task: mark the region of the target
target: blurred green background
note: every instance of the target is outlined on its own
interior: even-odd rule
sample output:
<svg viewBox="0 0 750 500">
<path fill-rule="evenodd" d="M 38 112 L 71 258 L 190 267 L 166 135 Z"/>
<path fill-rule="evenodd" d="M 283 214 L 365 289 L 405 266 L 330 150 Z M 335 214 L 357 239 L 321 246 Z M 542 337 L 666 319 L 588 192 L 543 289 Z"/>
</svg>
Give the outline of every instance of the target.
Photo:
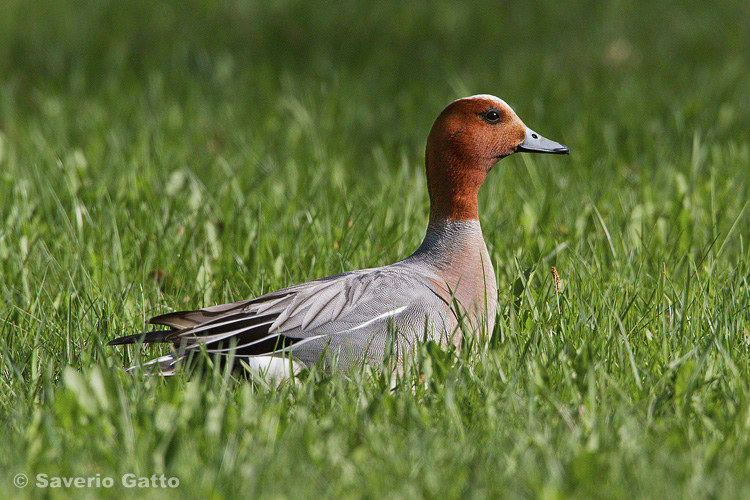
<svg viewBox="0 0 750 500">
<path fill-rule="evenodd" d="M 436 111 L 454 98 L 476 92 L 496 93 L 510 102 L 525 119 L 574 144 L 584 138 L 600 148 L 577 148 L 593 172 L 616 170 L 617 176 L 626 164 L 637 172 L 655 170 L 670 158 L 643 159 L 641 140 L 656 142 L 673 133 L 689 144 L 695 131 L 711 134 L 706 140 L 730 140 L 741 135 L 748 125 L 747 76 L 750 8 L 744 2 L 625 2 L 461 2 L 330 3 L 326 6 L 303 2 L 116 2 L 112 1 L 24 2 L 9 0 L 0 5 L 0 69 L 3 75 L 3 133 L 14 144 L 27 121 L 70 121 L 64 144 L 86 148 L 106 132 L 101 122 L 115 126 L 147 107 L 155 120 L 168 120 L 174 140 L 183 139 L 204 151 L 195 134 L 216 134 L 233 145 L 238 141 L 258 142 L 277 155 L 294 145 L 283 142 L 291 99 L 298 99 L 311 109 L 318 134 L 339 138 L 323 147 L 348 162 L 367 159 L 373 148 L 419 150 Z M 256 137 L 268 127 L 278 133 Z M 381 129 L 399 130 L 398 134 L 382 133 Z M 278 123 L 265 123 L 274 114 Z"/>
<path fill-rule="evenodd" d="M 136 497 L 144 491 L 16 489 L 13 474 L 109 475 L 162 473 L 181 477 L 183 489 L 147 493 L 169 497 L 252 498 L 738 498 L 750 494 L 750 312 L 750 249 L 750 2 L 740 1 L 319 2 L 4 0 L 0 4 L 0 425 L 7 452 L 0 459 L 0 491 L 7 497 Z M 424 141 L 435 117 L 453 99 L 477 93 L 492 93 L 506 100 L 531 129 L 571 147 L 570 157 L 511 156 L 494 169 L 480 193 L 480 217 L 498 277 L 500 313 L 492 347 L 473 363 L 449 363 L 432 389 L 390 391 L 386 385 L 321 378 L 276 390 L 221 379 L 165 381 L 126 376 L 121 369 L 141 353 L 100 347 L 116 335 L 140 331 L 149 315 L 245 298 L 286 285 L 351 269 L 388 264 L 411 253 L 424 235 L 429 204 L 422 174 Z M 563 280 L 563 294 L 555 294 L 548 267 L 555 264 Z"/>
</svg>

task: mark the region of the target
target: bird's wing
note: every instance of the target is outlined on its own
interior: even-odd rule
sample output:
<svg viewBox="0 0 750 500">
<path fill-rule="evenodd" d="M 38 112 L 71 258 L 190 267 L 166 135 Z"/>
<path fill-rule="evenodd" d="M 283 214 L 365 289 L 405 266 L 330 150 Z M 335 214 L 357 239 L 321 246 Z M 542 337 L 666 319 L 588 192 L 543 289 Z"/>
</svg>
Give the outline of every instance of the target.
<svg viewBox="0 0 750 500">
<path fill-rule="evenodd" d="M 450 305 L 433 289 L 432 280 L 425 276 L 415 276 L 413 270 L 407 273 L 394 266 L 387 267 L 355 271 L 296 285 L 249 300 L 205 308 L 199 310 L 168 313 L 151 319 L 150 324 L 167 326 L 169 330 L 153 332 L 144 335 L 133 335 L 113 340 L 110 345 L 139 342 L 172 342 L 184 352 L 203 347 L 210 353 L 240 356 L 282 355 L 286 353 L 301 357 L 306 364 L 314 364 L 329 345 L 347 345 L 357 354 L 368 348 L 377 334 L 385 332 L 390 324 L 402 334 L 423 335 L 428 320 L 438 325 L 441 335 L 445 328 L 445 315 Z M 375 350 L 382 349 L 379 339 Z"/>
</svg>

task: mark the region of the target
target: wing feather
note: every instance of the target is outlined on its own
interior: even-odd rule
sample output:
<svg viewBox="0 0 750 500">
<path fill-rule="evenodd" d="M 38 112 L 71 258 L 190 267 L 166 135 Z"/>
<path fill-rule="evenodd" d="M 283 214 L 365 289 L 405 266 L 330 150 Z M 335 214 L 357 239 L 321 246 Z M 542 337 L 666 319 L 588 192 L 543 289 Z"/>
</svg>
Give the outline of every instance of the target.
<svg viewBox="0 0 750 500">
<path fill-rule="evenodd" d="M 430 288 L 429 276 L 415 278 L 414 273 L 402 271 L 395 267 L 390 267 L 356 271 L 293 286 L 249 300 L 191 311 L 174 312 L 151 318 L 150 324 L 167 326 L 169 330 L 151 332 L 145 335 L 132 335 L 113 340 L 111 344 L 133 343 L 172 342 L 177 349 L 172 358 L 162 357 L 155 361 L 163 370 L 173 371 L 176 362 L 193 350 L 204 348 L 210 353 L 225 356 L 231 355 L 248 357 L 304 354 L 304 363 L 312 363 L 327 349 L 326 345 L 349 345 L 358 351 L 369 347 L 374 336 L 384 332 L 390 323 L 399 327 L 413 327 L 418 334 L 424 329 L 425 314 L 441 316 L 445 321 L 445 304 L 439 302 L 434 293 L 423 291 L 420 287 Z M 382 300 L 383 296 L 388 296 L 388 303 Z"/>
</svg>

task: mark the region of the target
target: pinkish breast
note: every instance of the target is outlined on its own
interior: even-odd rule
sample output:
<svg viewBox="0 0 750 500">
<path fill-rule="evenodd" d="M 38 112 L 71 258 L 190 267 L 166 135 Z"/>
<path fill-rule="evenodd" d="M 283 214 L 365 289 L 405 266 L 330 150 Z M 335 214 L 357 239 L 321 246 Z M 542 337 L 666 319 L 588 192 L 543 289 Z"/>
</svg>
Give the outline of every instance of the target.
<svg viewBox="0 0 750 500">
<path fill-rule="evenodd" d="M 453 313 L 448 315 L 449 321 L 449 335 L 453 334 L 459 323 L 463 323 L 462 332 L 457 332 L 453 337 L 456 344 L 463 338 L 463 334 L 471 334 L 487 340 L 494 326 L 497 303 L 497 285 L 494 271 L 478 220 L 460 221 L 445 219 L 430 222 L 425 238 L 417 251 L 404 262 L 416 261 L 433 269 L 436 278 L 431 279 L 437 293 L 454 309 Z M 455 310 L 457 301 L 459 311 Z"/>
</svg>

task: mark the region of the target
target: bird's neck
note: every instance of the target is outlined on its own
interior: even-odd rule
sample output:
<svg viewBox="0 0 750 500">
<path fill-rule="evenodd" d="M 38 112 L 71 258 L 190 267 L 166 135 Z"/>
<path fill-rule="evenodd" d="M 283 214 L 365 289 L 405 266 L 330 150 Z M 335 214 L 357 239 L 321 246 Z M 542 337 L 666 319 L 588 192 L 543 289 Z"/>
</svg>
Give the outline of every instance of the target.
<svg viewBox="0 0 750 500">
<path fill-rule="evenodd" d="M 450 267 L 455 265 L 455 261 L 461 261 L 471 257 L 482 257 L 488 253 L 484 241 L 480 224 L 477 219 L 459 220 L 444 218 L 434 220 L 431 216 L 424 239 L 419 247 L 412 256 L 432 263 L 437 267 Z"/>
<path fill-rule="evenodd" d="M 465 221 L 478 221 L 478 209 L 477 200 L 478 192 L 487 175 L 487 167 L 477 163 L 474 158 L 466 157 L 458 152 L 450 151 L 443 151 L 437 152 L 428 147 L 426 158 L 426 171 L 427 183 L 430 200 L 430 224 L 444 220 Z"/>
</svg>

